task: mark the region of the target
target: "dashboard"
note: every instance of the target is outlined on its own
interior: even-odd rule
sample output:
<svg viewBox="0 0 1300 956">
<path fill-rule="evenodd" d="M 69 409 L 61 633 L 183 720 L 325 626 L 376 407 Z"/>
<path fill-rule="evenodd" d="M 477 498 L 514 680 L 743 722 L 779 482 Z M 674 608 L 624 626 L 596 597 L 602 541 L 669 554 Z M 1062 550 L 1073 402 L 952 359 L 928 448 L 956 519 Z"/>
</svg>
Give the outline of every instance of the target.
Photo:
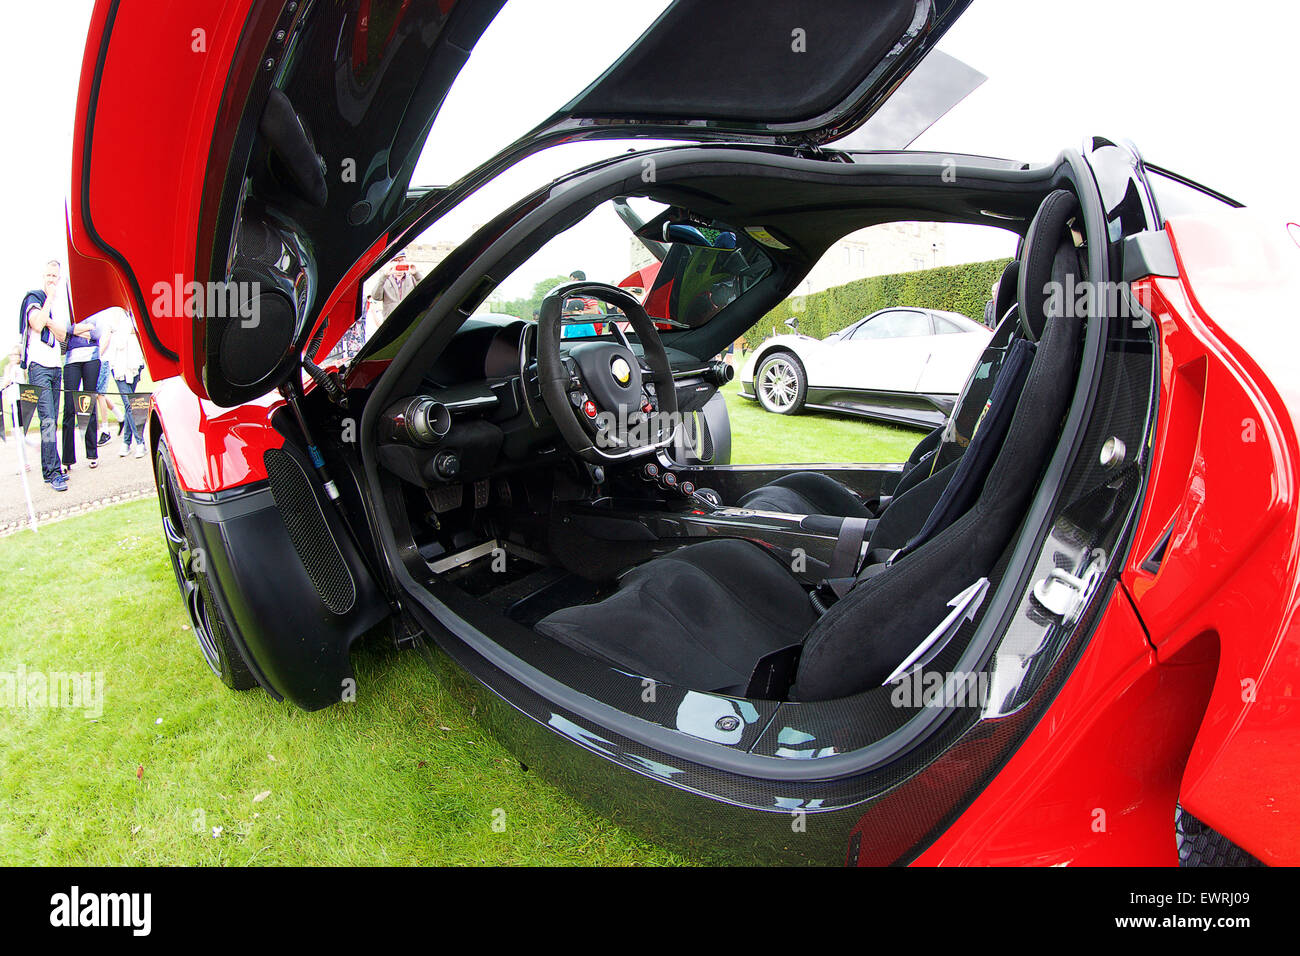
<svg viewBox="0 0 1300 956">
<path fill-rule="evenodd" d="M 424 375 L 418 393 L 394 404 L 381 415 L 379 461 L 384 467 L 406 481 L 425 488 L 483 479 L 495 474 L 563 459 L 569 452 L 541 396 L 537 367 L 537 323 L 507 316 L 480 316 L 467 319 Z M 714 367 L 680 351 L 668 350 L 683 414 L 702 407 L 721 385 L 708 380 L 719 373 Z M 560 347 L 563 354 L 568 346 L 593 339 L 566 339 Z"/>
</svg>

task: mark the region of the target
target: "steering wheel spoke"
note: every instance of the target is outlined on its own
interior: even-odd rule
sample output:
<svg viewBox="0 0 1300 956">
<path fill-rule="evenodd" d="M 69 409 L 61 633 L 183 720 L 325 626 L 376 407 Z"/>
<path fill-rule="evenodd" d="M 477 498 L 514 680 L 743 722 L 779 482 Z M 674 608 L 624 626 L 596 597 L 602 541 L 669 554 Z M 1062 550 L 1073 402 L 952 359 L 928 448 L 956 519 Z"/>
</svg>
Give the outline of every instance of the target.
<svg viewBox="0 0 1300 956">
<path fill-rule="evenodd" d="M 543 301 L 539 314 L 538 362 L 543 398 L 567 443 L 576 454 L 592 463 L 614 462 L 650 453 L 666 445 L 674 434 L 677 414 L 676 395 L 668 359 L 655 325 L 638 301 L 624 290 L 603 283 L 575 282 L 556 287 Z M 606 340 L 570 340 L 562 351 L 561 316 L 563 300 L 580 295 L 600 300 L 623 311 L 636 334 L 643 354 L 637 355 L 618 323 L 610 323 L 615 332 Z"/>
</svg>

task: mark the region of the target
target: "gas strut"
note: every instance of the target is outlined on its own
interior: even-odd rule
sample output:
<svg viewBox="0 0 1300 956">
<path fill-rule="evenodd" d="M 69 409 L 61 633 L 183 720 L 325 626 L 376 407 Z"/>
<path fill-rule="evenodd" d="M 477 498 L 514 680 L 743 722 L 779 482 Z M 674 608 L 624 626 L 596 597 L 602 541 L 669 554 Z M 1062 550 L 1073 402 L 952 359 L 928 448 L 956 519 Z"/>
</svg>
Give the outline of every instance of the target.
<svg viewBox="0 0 1300 956">
<path fill-rule="evenodd" d="M 337 506 L 340 500 L 340 493 L 327 468 L 300 406 L 301 386 L 297 379 L 292 376 L 281 388 L 281 392 L 290 408 L 306 441 L 308 454 L 328 496 Z"/>
<path fill-rule="evenodd" d="M 291 375 L 280 390 L 295 418 L 306 443 L 308 454 L 339 519 L 359 558 L 373 579 L 378 583 L 381 579 L 361 544 L 362 539 L 356 533 L 345 509 L 337 486 L 331 476 L 301 409 L 301 375 Z M 386 589 L 380 588 L 386 601 L 395 612 L 400 610 L 400 606 Z"/>
</svg>

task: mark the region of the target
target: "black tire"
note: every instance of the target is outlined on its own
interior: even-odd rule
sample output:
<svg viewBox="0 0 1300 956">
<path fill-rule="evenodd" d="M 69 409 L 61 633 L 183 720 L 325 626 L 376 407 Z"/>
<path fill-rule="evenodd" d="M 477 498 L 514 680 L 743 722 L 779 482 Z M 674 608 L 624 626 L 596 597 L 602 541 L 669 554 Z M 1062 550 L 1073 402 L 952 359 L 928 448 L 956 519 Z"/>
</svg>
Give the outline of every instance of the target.
<svg viewBox="0 0 1300 956">
<path fill-rule="evenodd" d="M 755 395 L 760 405 L 767 411 L 777 414 L 789 415 L 796 414 L 802 410 L 807 396 L 807 374 L 800 360 L 791 352 L 784 350 L 776 350 L 765 356 L 755 370 L 754 383 Z"/>
<path fill-rule="evenodd" d="M 232 690 L 241 691 L 258 686 L 238 649 L 229 638 L 227 624 L 213 600 L 203 560 L 197 560 L 192 525 L 182 508 L 173 465 L 165 439 L 160 439 L 155 454 L 155 480 L 168 556 L 203 659 L 224 684 Z"/>
</svg>

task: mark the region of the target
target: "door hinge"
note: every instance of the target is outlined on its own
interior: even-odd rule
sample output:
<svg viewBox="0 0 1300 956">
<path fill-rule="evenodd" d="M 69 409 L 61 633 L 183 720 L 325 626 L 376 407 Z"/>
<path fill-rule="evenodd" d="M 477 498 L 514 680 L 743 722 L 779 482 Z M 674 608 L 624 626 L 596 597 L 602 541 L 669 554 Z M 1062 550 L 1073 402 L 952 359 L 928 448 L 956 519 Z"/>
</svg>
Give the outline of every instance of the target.
<svg viewBox="0 0 1300 956">
<path fill-rule="evenodd" d="M 400 650 L 420 649 L 423 645 L 423 630 L 404 612 L 392 617 L 392 632 L 395 649 Z"/>
</svg>

